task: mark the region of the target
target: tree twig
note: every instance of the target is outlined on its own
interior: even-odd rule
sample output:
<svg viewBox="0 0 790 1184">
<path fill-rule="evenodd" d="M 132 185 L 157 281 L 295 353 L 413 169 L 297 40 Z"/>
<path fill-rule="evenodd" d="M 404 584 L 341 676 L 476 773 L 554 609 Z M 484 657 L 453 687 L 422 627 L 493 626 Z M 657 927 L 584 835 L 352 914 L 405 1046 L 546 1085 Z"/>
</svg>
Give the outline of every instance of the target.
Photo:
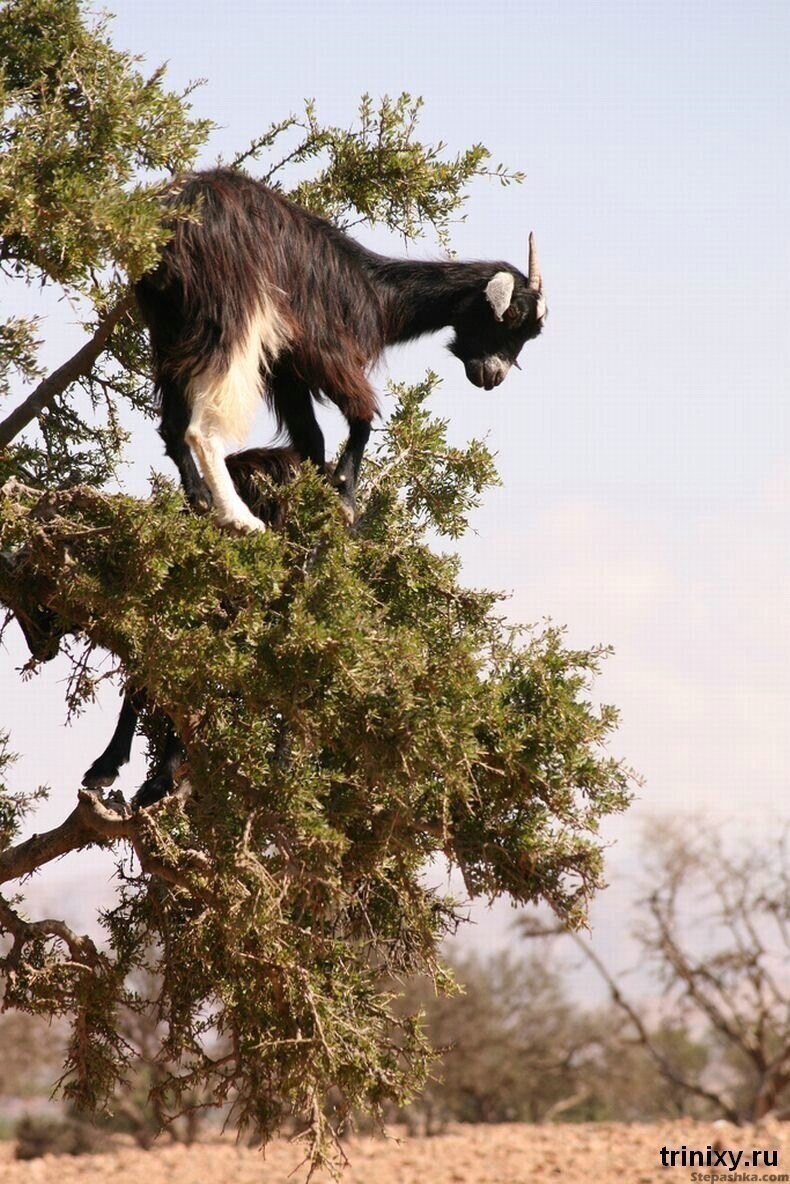
<svg viewBox="0 0 790 1184">
<path fill-rule="evenodd" d="M 134 294 L 130 291 L 103 317 L 93 335 L 74 355 L 40 382 L 33 392 L 16 407 L 0 424 L 0 448 L 4 448 L 33 420 L 54 403 L 55 399 L 73 382 L 89 373 L 97 359 L 104 349 L 113 331 L 122 318 L 134 306 Z"/>
<path fill-rule="evenodd" d="M 595 968 L 607 987 L 612 1001 L 626 1016 L 637 1033 L 638 1040 L 657 1065 L 663 1077 L 678 1087 L 712 1102 L 733 1124 L 740 1125 L 741 1117 L 734 1105 L 719 1094 L 707 1089 L 699 1083 L 682 1076 L 655 1043 L 639 1012 L 623 993 L 618 983 L 603 961 L 583 938 L 560 924 L 546 924 L 530 918 L 521 927 L 523 934 L 531 938 L 542 938 L 567 935 Z"/>
</svg>

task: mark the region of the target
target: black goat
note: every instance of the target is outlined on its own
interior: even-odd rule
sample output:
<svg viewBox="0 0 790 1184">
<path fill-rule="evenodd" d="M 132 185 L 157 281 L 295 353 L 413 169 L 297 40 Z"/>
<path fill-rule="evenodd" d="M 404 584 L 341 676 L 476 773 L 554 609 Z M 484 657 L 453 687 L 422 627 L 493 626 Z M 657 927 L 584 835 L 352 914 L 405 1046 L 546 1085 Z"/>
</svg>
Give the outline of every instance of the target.
<svg viewBox="0 0 790 1184">
<path fill-rule="evenodd" d="M 281 486 L 293 481 L 299 470 L 300 458 L 293 449 L 273 448 L 269 449 L 252 449 L 226 457 L 224 463 L 235 489 L 249 511 L 265 524 L 278 529 L 283 525 L 285 510 L 273 484 Z M 140 713 L 146 705 L 146 698 L 143 692 L 127 690 L 112 738 L 103 753 L 95 760 L 82 779 L 82 784 L 89 788 L 107 787 L 116 780 L 121 766 L 128 762 Z M 169 718 L 166 723 L 163 746 L 156 767 L 135 796 L 133 804 L 137 809 L 147 806 L 172 792 L 176 773 L 187 757 L 184 748 Z"/>
<path fill-rule="evenodd" d="M 324 443 L 312 402 L 326 397 L 340 408 L 349 423 L 349 438 L 334 475 L 348 516 L 353 519 L 355 487 L 377 402 L 367 374 L 387 346 L 450 326 L 456 331 L 450 349 L 463 363 L 470 382 L 488 390 L 502 382 L 525 342 L 541 332 L 546 312 L 540 269 L 531 234 L 528 276 L 505 262 L 417 262 L 394 260 L 372 253 L 331 224 L 242 173 L 221 169 L 194 174 L 175 186 L 167 200 L 174 211 L 173 234 L 156 269 L 139 280 L 136 296 L 150 333 L 166 451 L 177 465 L 189 502 L 201 508 L 213 503 L 220 522 L 255 531 L 264 527 L 239 498 L 223 463 L 225 441 L 245 438 L 260 396 L 265 393 L 300 458 L 324 466 Z M 190 447 L 199 461 L 205 481 L 200 478 Z"/>
</svg>

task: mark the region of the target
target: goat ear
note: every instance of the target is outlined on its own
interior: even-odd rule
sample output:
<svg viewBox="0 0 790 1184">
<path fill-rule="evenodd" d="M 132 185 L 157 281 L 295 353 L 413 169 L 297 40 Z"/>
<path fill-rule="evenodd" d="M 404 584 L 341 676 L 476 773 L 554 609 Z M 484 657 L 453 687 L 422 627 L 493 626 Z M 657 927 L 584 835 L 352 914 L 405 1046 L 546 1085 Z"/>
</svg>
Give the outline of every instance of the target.
<svg viewBox="0 0 790 1184">
<path fill-rule="evenodd" d="M 505 313 L 510 305 L 514 289 L 515 277 L 511 272 L 502 271 L 495 274 L 486 286 L 485 294 L 497 320 L 502 321 Z"/>
</svg>

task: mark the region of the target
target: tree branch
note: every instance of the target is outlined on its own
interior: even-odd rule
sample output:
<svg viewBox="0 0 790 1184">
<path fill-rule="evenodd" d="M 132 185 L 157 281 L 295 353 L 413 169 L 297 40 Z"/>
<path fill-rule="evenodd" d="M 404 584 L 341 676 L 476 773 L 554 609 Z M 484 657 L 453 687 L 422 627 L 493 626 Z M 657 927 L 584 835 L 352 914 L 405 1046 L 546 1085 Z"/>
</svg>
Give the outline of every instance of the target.
<svg viewBox="0 0 790 1184">
<path fill-rule="evenodd" d="M 11 950 L 4 960 L 4 968 L 7 974 L 13 973 L 19 963 L 25 942 L 40 937 L 57 937 L 65 943 L 74 962 L 93 967 L 99 963 L 99 955 L 94 943 L 87 935 L 78 935 L 63 922 L 55 919 L 47 919 L 34 922 L 29 922 L 19 915 L 4 898 L 0 897 L 0 927 L 13 935 L 13 944 Z"/>
<path fill-rule="evenodd" d="M 736 1001 L 728 996 L 724 984 L 716 978 L 709 966 L 702 961 L 695 964 L 690 960 L 675 939 L 672 930 L 672 921 L 677 924 L 673 911 L 669 913 L 663 907 L 657 893 L 653 893 L 647 903 L 656 925 L 657 947 L 688 996 L 707 1018 L 714 1029 L 720 1033 L 735 1047 L 753 1059 L 757 1058 L 758 1070 L 762 1067 L 759 1061 L 759 1048 L 755 1041 L 755 1034 L 747 1020 L 738 1013 Z"/>
<path fill-rule="evenodd" d="M 103 845 L 122 839 L 128 841 L 137 855 L 142 871 L 185 889 L 207 903 L 217 904 L 216 895 L 206 888 L 196 886 L 192 878 L 194 874 L 205 876 L 210 872 L 210 864 L 205 855 L 195 850 L 181 850 L 179 863 L 172 863 L 150 849 L 145 837 L 151 828 L 151 819 L 165 803 L 158 803 L 134 814 L 122 814 L 107 806 L 94 792 L 80 789 L 78 805 L 60 825 L 42 834 L 38 834 L 0 853 L 0 883 L 27 876 L 44 864 L 72 851 L 94 844 Z M 52 926 L 61 922 L 41 922 Z M 0 911 L 0 925 L 5 924 Z"/>
<path fill-rule="evenodd" d="M 0 852 L 0 883 L 27 876 L 43 865 L 71 851 L 80 849 L 95 843 L 103 844 L 114 839 L 131 837 L 131 819 L 126 819 L 110 810 L 99 801 L 96 796 L 85 791 L 80 791 L 78 805 L 60 825 L 42 834 L 35 834 L 28 839 Z"/>
<path fill-rule="evenodd" d="M 45 378 L 26 399 L 21 402 L 0 424 L 0 448 L 6 447 L 29 423 L 40 415 L 74 381 L 89 374 L 96 360 L 104 349 L 115 327 L 123 317 L 134 305 L 134 295 L 129 291 L 101 320 L 92 338 L 87 342 L 67 361 Z"/>
<path fill-rule="evenodd" d="M 656 1063 L 663 1076 L 675 1085 L 709 1101 L 721 1109 L 730 1122 L 740 1126 L 741 1117 L 735 1107 L 719 1094 L 704 1087 L 699 1083 L 681 1076 L 668 1059 L 655 1044 L 638 1011 L 623 994 L 619 986 L 605 965 L 594 951 L 576 934 L 570 934 L 578 948 L 583 951 L 602 977 L 608 988 L 613 1002 L 623 1011 L 633 1025 L 643 1046 Z"/>
</svg>

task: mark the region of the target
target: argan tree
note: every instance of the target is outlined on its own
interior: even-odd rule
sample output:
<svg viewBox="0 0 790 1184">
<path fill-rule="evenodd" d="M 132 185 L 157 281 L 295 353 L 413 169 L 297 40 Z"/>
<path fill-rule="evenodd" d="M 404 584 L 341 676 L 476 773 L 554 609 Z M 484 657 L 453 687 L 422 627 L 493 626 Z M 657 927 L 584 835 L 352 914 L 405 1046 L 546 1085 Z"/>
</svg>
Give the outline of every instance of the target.
<svg viewBox="0 0 790 1184">
<path fill-rule="evenodd" d="M 418 971 L 444 982 L 436 949 L 457 922 L 455 903 L 428 886 L 425 865 L 442 855 L 463 874 L 468 895 L 549 901 L 564 922 L 578 924 L 601 874 L 598 822 L 628 802 L 628 772 L 601 747 L 616 720 L 613 709 L 592 707 L 587 690 L 602 653 L 569 651 L 559 630 L 517 633 L 503 623 L 497 595 L 460 586 L 457 559 L 434 548 L 436 536 L 458 537 L 495 470 L 482 442 L 454 449 L 428 407 L 433 377 L 414 389 L 396 388 L 397 410 L 378 435 L 364 474 L 359 523 L 349 531 L 333 491 L 310 470 L 285 491 L 286 526 L 259 537 L 238 538 L 187 512 L 179 491 L 161 478 L 144 500 L 107 490 L 125 443 L 118 408 L 151 409 L 146 343 L 135 316 L 131 287 L 165 241 L 158 200 L 163 182 L 193 164 L 211 129 L 190 113 L 189 96 L 167 91 L 161 70 L 147 77 L 72 0 L 13 0 L 0 10 L 0 80 L 4 110 L 0 167 L 0 259 L 9 283 L 43 283 L 81 310 L 86 343 L 52 373 L 42 373 L 36 323 L 11 317 L 0 328 L 4 417 L 0 423 L 0 599 L 26 636 L 35 671 L 68 639 L 70 710 L 92 698 L 95 656 L 111 654 L 120 682 L 145 693 L 151 709 L 142 722 L 154 757 L 161 742 L 161 712 L 171 717 L 189 755 L 175 795 L 137 813 L 79 790 L 61 826 L 23 840 L 19 831 L 36 795 L 5 792 L 0 809 L 0 882 L 14 883 L 63 853 L 98 844 L 119 850 L 118 900 L 101 917 L 107 939 L 97 944 L 61 920 L 31 920 L 19 895 L 0 901 L 6 1008 L 70 1016 L 73 1028 L 62 1080 L 67 1098 L 89 1110 L 109 1105 L 130 1053 L 117 1021 L 120 1009 L 153 1008 L 163 1031 L 157 1087 L 160 1113 L 177 1113 L 195 1094 L 230 1107 L 231 1121 L 267 1137 L 287 1113 L 308 1123 L 314 1162 L 329 1146 L 325 1094 L 376 1112 L 385 1100 L 403 1101 L 423 1080 L 430 1053 L 418 1019 L 394 1007 L 390 984 Z M 417 138 L 418 104 L 406 96 L 374 106 L 366 97 L 351 131 L 321 125 L 313 109 L 274 125 L 233 163 L 258 162 L 255 173 L 341 224 L 376 223 L 411 239 L 431 228 L 444 240 L 470 179 L 491 171 L 479 145 L 454 158 Z M 162 986 L 153 1001 L 134 993 L 135 976 L 150 971 Z"/>
</svg>

